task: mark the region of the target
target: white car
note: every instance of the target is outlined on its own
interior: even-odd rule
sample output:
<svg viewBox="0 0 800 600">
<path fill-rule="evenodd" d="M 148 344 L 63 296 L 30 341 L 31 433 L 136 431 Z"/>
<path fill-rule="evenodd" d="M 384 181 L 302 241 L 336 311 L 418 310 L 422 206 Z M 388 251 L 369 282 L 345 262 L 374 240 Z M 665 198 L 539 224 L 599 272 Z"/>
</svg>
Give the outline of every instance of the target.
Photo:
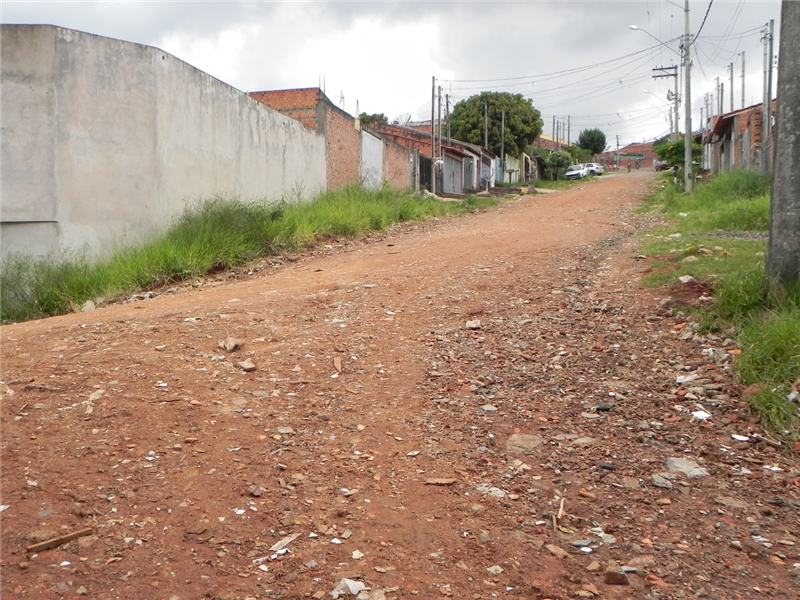
<svg viewBox="0 0 800 600">
<path fill-rule="evenodd" d="M 602 165 L 595 163 L 586 163 L 585 165 L 590 175 L 602 175 L 604 172 L 604 168 Z"/>
<path fill-rule="evenodd" d="M 590 174 L 586 164 L 578 164 L 568 167 L 565 173 L 565 178 L 569 180 L 574 179 L 581 179 L 586 177 Z"/>
</svg>

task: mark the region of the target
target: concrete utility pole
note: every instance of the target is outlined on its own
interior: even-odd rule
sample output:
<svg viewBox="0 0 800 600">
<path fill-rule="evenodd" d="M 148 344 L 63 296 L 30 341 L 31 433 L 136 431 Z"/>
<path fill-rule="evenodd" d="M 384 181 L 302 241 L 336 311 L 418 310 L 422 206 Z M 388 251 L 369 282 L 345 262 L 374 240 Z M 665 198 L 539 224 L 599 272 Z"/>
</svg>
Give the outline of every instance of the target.
<svg viewBox="0 0 800 600">
<path fill-rule="evenodd" d="M 745 92 L 745 51 L 742 51 L 741 55 L 742 57 L 742 72 L 741 76 L 742 82 L 742 109 L 744 109 L 746 105 Z"/>
<path fill-rule="evenodd" d="M 734 112 L 734 64 L 732 61 L 730 64 L 730 112 Z"/>
<path fill-rule="evenodd" d="M 685 191 L 688 193 L 692 191 L 693 183 L 692 152 L 693 140 L 693 136 L 691 116 L 691 79 L 690 70 L 691 66 L 690 53 L 691 38 L 690 29 L 689 6 L 689 0 L 685 0 L 685 23 L 684 46 L 685 98 L 685 154 L 684 158 L 685 184 Z"/>
<path fill-rule="evenodd" d="M 505 166 L 506 168 L 505 159 L 504 145 L 505 131 L 505 110 L 503 110 L 501 117 L 501 163 L 503 170 L 503 182 L 505 182 Z"/>
<path fill-rule="evenodd" d="M 442 89 L 440 85 L 438 88 L 438 116 L 437 120 L 438 140 L 438 145 L 437 154 L 438 158 L 443 159 L 442 150 L 442 126 L 441 122 L 442 108 Z"/>
<path fill-rule="evenodd" d="M 778 72 L 778 89 L 777 126 L 775 166 L 772 194 L 770 232 L 767 263 L 767 274 L 771 288 L 775 291 L 784 291 L 787 287 L 800 282 L 800 45 L 796 42 L 800 37 L 800 3 L 793 0 L 783 0 L 781 15 L 780 60 Z"/>
<path fill-rule="evenodd" d="M 771 103 L 772 91 L 772 68 L 774 20 L 770 20 L 767 36 L 765 43 L 766 50 L 765 59 L 765 83 L 763 133 L 763 148 L 762 152 L 763 158 L 762 162 L 763 168 L 763 172 L 769 176 L 772 172 L 771 157 L 771 131 L 772 127 L 771 123 L 772 119 Z"/>
<path fill-rule="evenodd" d="M 484 102 L 484 148 L 488 148 L 488 103 Z"/>
<path fill-rule="evenodd" d="M 431 127 L 431 191 L 435 196 L 436 192 L 436 177 L 435 164 L 436 159 L 435 127 L 435 102 L 436 84 L 435 75 L 432 78 Z"/>
</svg>

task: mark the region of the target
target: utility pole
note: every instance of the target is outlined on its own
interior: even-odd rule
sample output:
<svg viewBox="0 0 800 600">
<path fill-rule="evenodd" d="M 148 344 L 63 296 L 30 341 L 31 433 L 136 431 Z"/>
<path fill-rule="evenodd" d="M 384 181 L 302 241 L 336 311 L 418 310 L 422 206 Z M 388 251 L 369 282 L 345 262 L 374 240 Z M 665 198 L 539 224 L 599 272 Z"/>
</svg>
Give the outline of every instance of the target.
<svg viewBox="0 0 800 600">
<path fill-rule="evenodd" d="M 445 95 L 446 101 L 445 119 L 446 125 L 446 139 L 450 140 L 450 131 L 449 108 L 449 94 Z"/>
<path fill-rule="evenodd" d="M 674 100 L 674 119 L 673 140 L 677 141 L 679 134 L 679 118 L 678 114 L 679 106 L 679 96 L 677 92 L 673 94 L 670 89 L 667 95 L 667 100 Z M 669 77 L 675 77 L 676 91 L 678 87 L 678 67 L 675 65 L 667 67 L 660 67 L 652 69 L 654 71 L 661 72 L 659 74 L 651 76 L 655 79 Z"/>
<path fill-rule="evenodd" d="M 742 57 L 742 72 L 741 76 L 742 82 L 742 109 L 744 109 L 746 105 L 745 92 L 745 51 L 742 51 L 741 55 Z"/>
<path fill-rule="evenodd" d="M 734 110 L 734 64 L 735 63 L 731 62 L 729 67 L 730 71 L 730 111 L 733 112 Z"/>
<path fill-rule="evenodd" d="M 775 175 L 773 180 L 769 242 L 767 257 L 767 275 L 770 286 L 775 292 L 782 293 L 800 281 L 800 177 L 797 172 L 800 167 L 800 46 L 796 42 L 800 37 L 800 2 L 783 0 L 781 13 L 780 60 L 778 71 L 777 98 L 778 96 Z"/>
<path fill-rule="evenodd" d="M 567 118 L 567 145 L 568 147 L 571 143 L 571 118 L 569 115 Z"/>
<path fill-rule="evenodd" d="M 693 142 L 693 135 L 691 117 L 691 76 L 690 71 L 691 67 L 690 50 L 691 40 L 689 10 L 689 0 L 685 0 L 685 23 L 684 46 L 685 98 L 685 151 L 684 160 L 685 182 L 685 192 L 691 193 L 693 185 L 692 150 Z"/>
<path fill-rule="evenodd" d="M 431 113 L 431 190 L 432 194 L 436 194 L 436 167 L 435 164 L 436 158 L 435 127 L 435 102 L 436 84 L 435 75 L 432 78 L 432 90 Z"/>
<path fill-rule="evenodd" d="M 553 144 L 554 152 L 557 151 L 556 130 L 556 118 L 554 114 L 553 119 L 552 128 L 552 132 Z"/>
<path fill-rule="evenodd" d="M 441 125 L 442 105 L 442 89 L 440 85 L 438 88 L 438 115 L 437 122 L 438 138 L 439 142 L 438 143 L 437 156 L 440 160 L 442 157 L 442 129 Z"/>
<path fill-rule="evenodd" d="M 763 159 L 764 173 L 770 177 L 772 171 L 771 160 L 771 131 L 772 127 L 771 123 L 772 117 L 771 105 L 772 89 L 772 68 L 774 20 L 770 20 L 766 43 L 767 52 L 766 57 L 766 72 L 765 76 L 766 80 L 764 107 L 763 134 Z"/>
<path fill-rule="evenodd" d="M 484 107 L 484 148 L 488 148 L 488 103 L 485 102 Z"/>
<path fill-rule="evenodd" d="M 505 160 L 504 148 L 505 126 L 505 110 L 503 110 L 501 116 L 501 163 L 503 170 L 503 182 L 505 182 L 505 165 L 506 167 Z"/>
</svg>

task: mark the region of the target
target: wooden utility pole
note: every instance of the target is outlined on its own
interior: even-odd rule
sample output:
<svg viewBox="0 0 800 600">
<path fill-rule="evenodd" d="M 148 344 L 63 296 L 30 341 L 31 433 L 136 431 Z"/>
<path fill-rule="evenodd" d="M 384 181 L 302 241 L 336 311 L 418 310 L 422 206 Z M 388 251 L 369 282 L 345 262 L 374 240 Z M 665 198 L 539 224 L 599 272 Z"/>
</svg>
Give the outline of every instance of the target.
<svg viewBox="0 0 800 600">
<path fill-rule="evenodd" d="M 800 44 L 796 44 L 800 36 L 800 3 L 793 0 L 783 0 L 781 13 L 780 62 L 778 71 L 777 108 L 777 128 L 775 162 L 775 176 L 773 180 L 769 244 L 768 248 L 767 269 L 768 280 L 773 291 L 781 292 L 800 283 Z"/>
</svg>

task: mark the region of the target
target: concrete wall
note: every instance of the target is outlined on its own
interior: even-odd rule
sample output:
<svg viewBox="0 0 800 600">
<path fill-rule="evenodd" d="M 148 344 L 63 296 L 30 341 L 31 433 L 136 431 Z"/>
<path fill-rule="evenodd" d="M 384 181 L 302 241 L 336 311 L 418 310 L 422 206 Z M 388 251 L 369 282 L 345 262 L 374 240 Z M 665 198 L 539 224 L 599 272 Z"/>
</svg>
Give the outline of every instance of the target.
<svg viewBox="0 0 800 600">
<path fill-rule="evenodd" d="M 135 242 L 167 226 L 172 218 L 182 212 L 186 202 L 221 194 L 250 198 L 309 197 L 326 189 L 325 137 L 159 49 L 50 26 L 3 25 L 1 30 L 2 96 L 2 207 L 0 217 L 3 250 L 37 253 L 69 247 L 99 249 L 121 240 Z"/>
<path fill-rule="evenodd" d="M 360 172 L 362 184 L 365 189 L 371 190 L 375 190 L 381 187 L 383 176 L 383 144 L 380 138 L 362 129 L 361 140 L 361 168 Z"/>
</svg>

